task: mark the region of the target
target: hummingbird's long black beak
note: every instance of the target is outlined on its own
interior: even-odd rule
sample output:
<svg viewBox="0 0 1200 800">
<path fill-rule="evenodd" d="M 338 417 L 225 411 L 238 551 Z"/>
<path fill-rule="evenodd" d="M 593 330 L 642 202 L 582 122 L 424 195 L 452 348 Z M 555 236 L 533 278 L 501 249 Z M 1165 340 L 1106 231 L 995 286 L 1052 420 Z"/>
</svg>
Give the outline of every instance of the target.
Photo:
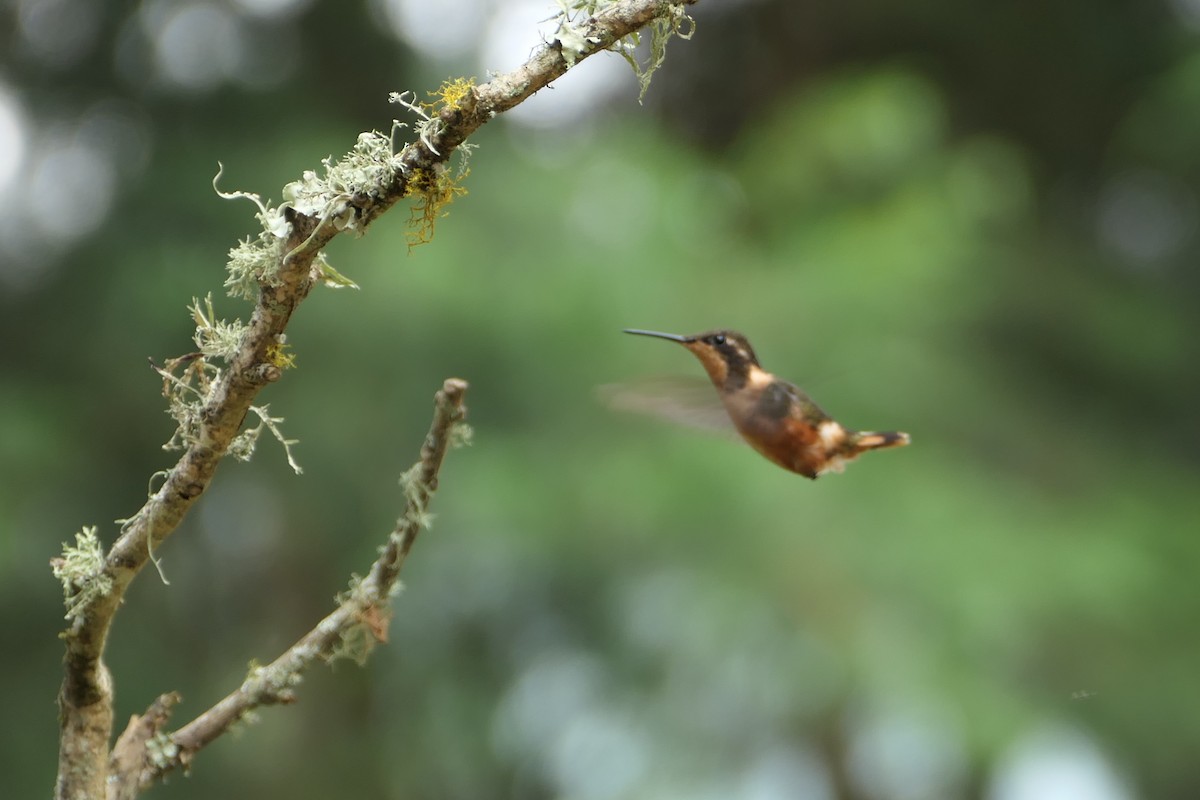
<svg viewBox="0 0 1200 800">
<path fill-rule="evenodd" d="M 677 342 L 684 343 L 691 341 L 692 337 L 685 336 L 661 332 L 637 329 L 624 329 L 623 332 L 631 334 L 648 336 L 665 339 Z"/>
</svg>

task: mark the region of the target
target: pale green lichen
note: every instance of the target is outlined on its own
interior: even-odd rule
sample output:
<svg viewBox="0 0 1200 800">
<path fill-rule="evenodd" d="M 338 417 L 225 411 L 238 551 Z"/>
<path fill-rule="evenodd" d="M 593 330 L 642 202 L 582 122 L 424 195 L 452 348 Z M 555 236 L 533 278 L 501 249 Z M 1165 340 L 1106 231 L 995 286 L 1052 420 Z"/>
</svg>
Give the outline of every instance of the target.
<svg viewBox="0 0 1200 800">
<path fill-rule="evenodd" d="M 351 201 L 378 198 L 395 180 L 398 172 L 402 171 L 402 164 L 393 152 L 392 137 L 375 131 L 360 133 L 354 148 L 335 163 L 331 156 L 323 159 L 324 175 L 311 170 L 304 171 L 301 180 L 287 184 L 283 190 L 284 204 L 305 215 L 318 218 L 319 222 L 314 233 L 330 223 L 339 231 L 344 230 L 360 235 L 365 232 L 365 225 Z"/>
<path fill-rule="evenodd" d="M 599 37 L 587 36 L 582 26 L 564 20 L 559 25 L 558 29 L 554 35 L 554 40 L 560 44 L 560 52 L 569 69 L 575 65 L 579 57 L 589 50 L 592 44 L 597 44 L 601 41 Z"/>
<path fill-rule="evenodd" d="M 271 207 L 258 194 L 240 191 L 223 192 L 216 186 L 223 173 L 223 165 L 218 161 L 218 172 L 213 179 L 213 189 L 223 199 L 248 199 L 260 209 L 256 216 L 263 228 L 255 238 L 248 237 L 230 250 L 225 285 L 230 296 L 253 300 L 262 284 L 274 285 L 280 262 L 279 251 L 282 242 L 291 231 L 282 208 Z"/>
<path fill-rule="evenodd" d="M 457 422 L 450 428 L 449 435 L 449 447 L 456 449 L 462 447 L 470 446 L 473 442 L 474 434 L 474 430 L 471 426 L 464 422 Z"/>
<path fill-rule="evenodd" d="M 193 338 L 200 351 L 166 361 L 163 367 L 153 367 L 163 379 L 163 394 L 168 402 L 167 413 L 176 421 L 176 428 L 171 437 L 163 446 L 164 450 L 184 450 L 198 443 L 202 434 L 204 410 L 225 372 L 209 360 L 219 358 L 229 363 L 238 351 L 246 330 L 246 325 L 238 320 L 227 322 L 216 317 L 210 292 L 202 302 L 196 297 L 188 308 L 197 327 Z M 259 425 L 240 432 L 230 443 L 227 453 L 241 461 L 248 461 L 252 456 L 261 433 L 266 429 L 283 445 L 289 465 L 299 475 L 302 471 L 290 448 L 298 441 L 285 438 L 279 426 L 283 419 L 269 416 L 267 406 L 251 406 L 250 410 L 259 417 Z M 264 352 L 265 364 L 281 371 L 294 366 L 295 356 L 287 350 L 286 338 L 281 334 Z"/>
<path fill-rule="evenodd" d="M 434 515 L 426 510 L 429 497 L 432 493 L 429 485 L 422 480 L 423 465 L 418 463 L 403 473 L 398 481 L 406 498 L 406 506 L 404 514 L 397 525 L 398 529 L 408 526 L 427 529 L 431 527 Z"/>
<path fill-rule="evenodd" d="M 274 665 L 263 666 L 252 660 L 247 676 L 242 685 L 242 691 L 252 694 L 264 695 L 270 698 L 285 701 L 294 697 L 294 688 L 302 683 L 303 678 L 298 672 Z"/>
<path fill-rule="evenodd" d="M 214 311 L 211 292 L 205 298 L 203 307 L 200 300 L 194 297 L 192 303 L 188 308 L 197 326 L 193 339 L 203 356 L 220 358 L 228 364 L 236 353 L 246 329 L 246 325 L 239 320 L 229 322 L 217 318 Z"/>
<path fill-rule="evenodd" d="M 171 736 L 164 732 L 159 732 L 147 741 L 145 746 L 147 761 L 159 770 L 169 769 L 175 762 L 179 755 L 179 748 Z"/>
<path fill-rule="evenodd" d="M 287 208 L 319 220 L 308 239 L 298 247 L 303 247 L 328 225 L 361 235 L 365 227 L 353 202 L 379 197 L 394 180 L 402 165 L 392 152 L 391 137 L 372 131 L 361 133 L 352 150 L 335 163 L 331 156 L 323 159 L 323 175 L 311 169 L 304 171 L 300 180 L 289 183 L 282 189 L 283 203 L 275 208 L 253 192 L 223 192 L 215 186 L 221 175 L 220 169 L 214 180 L 214 188 L 223 199 L 249 199 L 259 207 L 257 217 L 262 227 L 257 236 L 247 237 L 230 250 L 225 285 L 230 295 L 253 301 L 262 286 L 276 286 L 278 270 L 290 254 L 281 254 L 282 244 L 292 230 L 287 218 Z M 358 288 L 356 283 L 333 268 L 322 254 L 318 254 L 314 267 L 316 275 L 326 286 Z"/>
<path fill-rule="evenodd" d="M 291 447 L 299 442 L 294 439 L 286 439 L 279 426 L 285 420 L 281 417 L 271 417 L 268 412 L 269 406 L 263 406 L 251 406 L 250 410 L 260 419 L 259 424 L 252 428 L 248 428 L 239 433 L 230 444 L 228 453 L 238 460 L 249 461 L 255 450 L 259 438 L 264 430 L 268 431 L 282 444 L 289 465 L 297 475 L 304 471 L 295 459 Z"/>
<path fill-rule="evenodd" d="M 688 14 L 684 5 L 672 3 L 668 7 L 668 13 L 655 19 L 640 31 L 635 31 L 608 47 L 623 57 L 629 64 L 639 81 L 639 102 L 643 101 L 654 73 L 665 62 L 667 42 L 675 36 L 685 40 L 691 39 L 695 31 L 695 20 Z M 558 28 L 553 37 L 559 44 L 562 55 L 568 66 L 573 67 L 578 59 L 592 49 L 592 45 L 601 43 L 599 38 L 586 36 L 586 21 L 613 4 L 612 0 L 556 0 L 560 10 L 557 16 Z M 649 31 L 650 57 L 646 65 L 639 62 L 636 52 L 641 43 L 643 31 Z"/>
<path fill-rule="evenodd" d="M 379 597 L 377 591 L 369 591 L 368 587 L 375 586 L 353 573 L 347 589 L 335 596 L 335 603 L 343 608 L 349 606 L 356 609 L 353 623 L 338 631 L 337 641 L 324 656 L 325 662 L 332 663 L 347 658 L 362 667 L 378 642 L 386 642 L 388 625 L 393 614 L 386 604 L 399 590 L 399 581 L 393 583 L 386 598 Z"/>
<path fill-rule="evenodd" d="M 254 301 L 262 285 L 276 285 L 279 262 L 280 240 L 264 230 L 255 238 L 248 237 L 230 249 L 226 268 L 228 276 L 224 284 L 229 296 Z"/>
<path fill-rule="evenodd" d="M 687 12 L 683 5 L 672 4 L 669 8 L 669 14 L 655 19 L 641 31 L 636 31 L 615 44 L 613 49 L 625 59 L 634 72 L 639 82 L 639 104 L 643 100 L 649 88 L 653 74 L 665 63 L 667 43 L 676 36 L 683 40 L 690 40 L 695 32 L 695 21 Z M 636 51 L 642 40 L 642 33 L 648 30 L 650 38 L 650 57 L 648 62 L 644 65 L 638 61 Z"/>
<path fill-rule="evenodd" d="M 323 285 L 332 288 L 348 288 L 359 289 L 358 284 L 331 266 L 322 250 L 314 260 L 314 267 Z"/>
<path fill-rule="evenodd" d="M 389 101 L 401 106 L 416 116 L 418 121 L 412 126 L 420 142 L 432 153 L 437 156 L 441 155 L 432 141 L 439 136 L 443 129 L 443 122 L 432 113 L 433 109 L 429 104 L 418 102 L 416 92 L 409 90 L 401 93 L 394 92 L 389 95 Z M 405 127 L 405 123 L 393 120 L 394 130 L 400 127 Z"/>
<path fill-rule="evenodd" d="M 176 428 L 168 442 L 163 445 L 164 451 L 187 449 L 198 441 L 202 423 L 202 413 L 204 406 L 222 374 L 222 370 L 209 362 L 203 353 L 193 353 L 174 359 L 168 360 L 164 366 L 154 368 L 163 379 L 163 394 L 168 402 L 167 413 L 176 421 Z M 182 368 L 179 376 L 174 373 Z"/>
<path fill-rule="evenodd" d="M 72 620 L 78 619 L 92 603 L 112 591 L 112 578 L 105 573 L 105 561 L 103 548 L 98 538 L 96 526 L 83 528 L 76 536 L 76 542 L 74 546 L 64 544 L 62 556 L 52 562 L 52 573 L 63 585 L 66 610 L 65 619 Z"/>
<path fill-rule="evenodd" d="M 585 22 L 608 3 L 597 0 L 556 0 L 559 10 L 556 20 L 558 27 L 550 39 L 559 44 L 560 52 L 569 69 L 575 65 L 580 57 L 592 49 L 592 45 L 600 43 L 600 37 L 586 35 Z"/>
<path fill-rule="evenodd" d="M 379 640 L 375 627 L 367 621 L 359 621 L 342 631 L 337 643 L 324 658 L 328 664 L 345 659 L 353 661 L 360 666 L 364 665 Z M 378 607 L 369 606 L 373 609 Z"/>
<path fill-rule="evenodd" d="M 154 367 L 163 379 L 163 393 L 168 401 L 167 413 L 176 421 L 176 428 L 171 437 L 163 446 L 164 450 L 183 450 L 197 444 L 201 436 L 204 408 L 223 373 L 221 369 L 210 363 L 204 353 L 195 353 L 168 361 L 164 367 Z M 227 453 L 240 461 L 250 461 L 263 430 L 269 431 L 282 445 L 289 465 L 297 475 L 303 471 L 291 450 L 298 440 L 285 438 L 280 426 L 284 418 L 269 416 L 268 406 L 253 406 L 249 408 L 259 419 L 259 425 L 241 431 L 230 443 Z M 286 351 L 286 344 L 282 339 L 266 349 L 267 363 L 280 370 L 294 366 L 294 355 Z M 174 373 L 182 367 L 180 374 Z"/>
</svg>

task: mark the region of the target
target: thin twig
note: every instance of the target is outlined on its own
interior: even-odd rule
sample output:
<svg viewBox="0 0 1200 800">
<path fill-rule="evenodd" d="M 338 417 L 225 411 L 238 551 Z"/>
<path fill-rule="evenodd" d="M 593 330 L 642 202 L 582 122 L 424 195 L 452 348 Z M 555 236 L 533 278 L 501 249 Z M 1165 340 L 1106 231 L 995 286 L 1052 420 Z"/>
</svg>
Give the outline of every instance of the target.
<svg viewBox="0 0 1200 800">
<path fill-rule="evenodd" d="M 435 415 L 416 464 L 405 476 L 406 507 L 365 579 L 356 582 L 333 611 L 269 665 L 254 668 L 241 686 L 177 731 L 159 739 L 153 749 L 145 745 L 155 741 L 150 735 L 134 740 L 127 731 L 118 742 L 118 749 L 131 752 L 139 742 L 141 759 L 127 757 L 119 763 L 114 752 L 114 784 L 133 791 L 108 795 L 113 800 L 124 800 L 149 787 L 171 770 L 188 767 L 195 754 L 260 706 L 293 702 L 303 672 L 317 660 L 328 660 L 345 655 L 355 655 L 354 648 L 377 641 L 385 642 L 390 600 L 398 586 L 399 571 L 421 527 L 430 500 L 437 486 L 440 467 L 453 437 L 453 428 L 465 418 L 464 400 L 467 382 L 449 378 L 435 397 Z M 120 746 L 131 739 L 127 748 Z"/>
</svg>

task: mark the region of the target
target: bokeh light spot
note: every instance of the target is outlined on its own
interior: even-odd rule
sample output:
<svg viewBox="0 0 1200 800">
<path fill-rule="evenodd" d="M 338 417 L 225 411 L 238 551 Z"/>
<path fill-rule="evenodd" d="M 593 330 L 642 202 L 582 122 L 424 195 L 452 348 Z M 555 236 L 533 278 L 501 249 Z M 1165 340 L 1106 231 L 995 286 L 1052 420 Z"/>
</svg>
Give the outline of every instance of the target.
<svg viewBox="0 0 1200 800">
<path fill-rule="evenodd" d="M 297 14 L 309 5 L 312 0 L 233 0 L 234 5 L 252 16 L 263 18 L 278 18 Z"/>
<path fill-rule="evenodd" d="M 1090 739 L 1075 731 L 1064 729 L 1044 729 L 1033 733 L 1019 741 L 997 767 L 994 780 L 987 795 L 988 800 L 1058 800 L 1062 798 L 1087 798 L 1091 800 L 1131 800 L 1131 794 L 1112 766 Z"/>
<path fill-rule="evenodd" d="M 197 90 L 207 89 L 238 73 L 244 50 L 243 32 L 237 18 L 226 9 L 209 3 L 194 3 L 179 8 L 166 15 L 154 36 L 155 59 L 162 78 L 183 88 Z"/>
<path fill-rule="evenodd" d="M 33 223 L 47 238 L 61 240 L 78 239 L 91 232 L 103 222 L 112 202 L 115 185 L 115 174 L 111 162 L 101 153 L 87 145 L 75 143 L 48 149 L 35 168 L 32 178 L 29 202 Z"/>
<path fill-rule="evenodd" d="M 490 3 L 486 0 L 441 0 L 437 3 L 430 3 L 423 0 L 377 0 L 377 13 L 393 34 L 427 58 L 443 59 L 461 56 L 477 46 Z"/>
<path fill-rule="evenodd" d="M 23 43 L 41 62 L 58 67 L 66 67 L 77 62 L 89 52 L 95 44 L 99 27 L 102 4 L 84 0 L 25 0 L 19 4 L 18 25 Z"/>
<path fill-rule="evenodd" d="M 1146 172 L 1130 172 L 1119 175 L 1110 181 L 1101 193 L 1097 222 L 1099 238 L 1104 244 L 1135 265 L 1147 266 L 1171 257 L 1183 248 L 1195 232 L 1195 198 L 1186 187 L 1158 173 Z"/>
<path fill-rule="evenodd" d="M 0 193 L 2 193 L 15 181 L 24 158 L 28 139 L 26 128 L 16 97 L 6 86 L 0 83 Z"/>
</svg>

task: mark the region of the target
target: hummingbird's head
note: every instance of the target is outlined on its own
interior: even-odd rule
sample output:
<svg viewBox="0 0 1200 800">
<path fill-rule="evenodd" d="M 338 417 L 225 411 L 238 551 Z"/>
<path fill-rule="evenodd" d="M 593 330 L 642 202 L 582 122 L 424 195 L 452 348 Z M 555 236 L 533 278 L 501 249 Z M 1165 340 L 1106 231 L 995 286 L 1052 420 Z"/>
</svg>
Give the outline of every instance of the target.
<svg viewBox="0 0 1200 800">
<path fill-rule="evenodd" d="M 745 385 L 752 370 L 759 367 L 759 362 L 747 338 L 739 332 L 728 330 L 717 330 L 686 336 L 635 329 L 625 329 L 627 333 L 657 337 L 675 341 L 685 346 L 699 359 L 716 387 L 725 391 L 735 391 Z"/>
</svg>

